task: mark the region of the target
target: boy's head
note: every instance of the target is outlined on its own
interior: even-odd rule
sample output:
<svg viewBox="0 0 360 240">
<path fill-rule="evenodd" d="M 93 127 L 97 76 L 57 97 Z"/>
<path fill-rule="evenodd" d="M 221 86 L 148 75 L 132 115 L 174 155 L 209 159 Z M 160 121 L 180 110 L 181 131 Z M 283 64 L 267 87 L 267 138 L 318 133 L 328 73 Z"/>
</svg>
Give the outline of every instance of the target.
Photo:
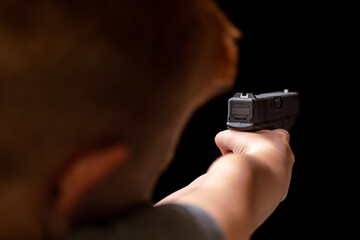
<svg viewBox="0 0 360 240">
<path fill-rule="evenodd" d="M 148 199 L 156 179 L 168 162 L 167 158 L 176 145 L 183 126 L 196 108 L 219 92 L 231 86 L 235 75 L 236 55 L 234 41 L 239 34 L 211 0 L 151 1 L 143 0 L 101 1 L 89 0 L 85 4 L 81 1 L 17 1 L 0 2 L 0 202 L 0 238 L 14 235 L 18 237 L 42 235 L 46 232 L 59 231 L 76 214 L 80 220 L 86 211 L 92 217 L 110 213 Z"/>
</svg>

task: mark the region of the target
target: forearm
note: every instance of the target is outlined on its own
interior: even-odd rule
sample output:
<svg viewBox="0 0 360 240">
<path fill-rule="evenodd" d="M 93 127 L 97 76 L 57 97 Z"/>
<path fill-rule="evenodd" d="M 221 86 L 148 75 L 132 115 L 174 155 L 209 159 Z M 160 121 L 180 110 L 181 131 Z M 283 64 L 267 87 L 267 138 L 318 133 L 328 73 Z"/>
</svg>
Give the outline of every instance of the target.
<svg viewBox="0 0 360 240">
<path fill-rule="evenodd" d="M 278 205 L 282 198 L 283 194 L 283 186 L 272 169 L 265 162 L 243 154 L 228 154 L 223 157 L 218 159 L 211 167 L 208 173 L 208 177 L 215 181 L 222 181 L 217 183 L 218 187 L 210 181 L 204 181 L 204 187 L 208 184 L 208 191 L 213 185 L 214 201 L 217 197 L 219 202 L 214 212 L 224 223 L 224 231 L 228 231 L 229 239 L 240 239 L 239 236 L 247 238 L 259 227 L 274 210 Z M 219 194 L 226 197 L 220 198 Z"/>
<path fill-rule="evenodd" d="M 182 190 L 171 195 L 159 203 L 164 203 L 173 202 L 181 204 L 190 204 L 203 209 L 218 222 L 228 240 L 235 239 L 249 239 L 251 235 L 255 230 L 271 213 L 276 207 L 280 201 L 281 197 L 281 189 L 276 187 L 277 183 L 276 177 L 271 173 L 271 169 L 266 165 L 260 164 L 255 160 L 248 156 L 241 154 L 228 154 L 215 161 L 209 169 L 207 173 Z"/>
<path fill-rule="evenodd" d="M 286 195 L 290 183 L 292 168 L 294 162 L 294 158 L 289 143 L 290 137 L 287 131 L 279 129 L 271 131 L 260 131 L 256 133 L 251 133 L 225 130 L 217 135 L 215 139 L 217 145 L 224 155 L 216 160 L 210 167 L 207 173 L 180 191 L 174 194 L 175 197 L 166 198 L 171 202 L 189 204 L 197 206 L 203 209 L 218 222 L 228 240 L 237 239 L 249 239 L 251 235 L 266 219 L 274 210 Z"/>
</svg>

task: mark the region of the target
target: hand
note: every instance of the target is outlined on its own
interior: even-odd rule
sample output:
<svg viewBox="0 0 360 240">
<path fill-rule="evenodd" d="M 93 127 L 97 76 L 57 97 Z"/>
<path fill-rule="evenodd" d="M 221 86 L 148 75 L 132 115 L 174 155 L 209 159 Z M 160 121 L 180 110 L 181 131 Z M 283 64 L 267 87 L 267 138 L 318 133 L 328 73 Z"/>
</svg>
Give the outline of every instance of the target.
<svg viewBox="0 0 360 240">
<path fill-rule="evenodd" d="M 255 230 L 274 210 L 281 201 L 285 198 L 289 185 L 294 157 L 289 146 L 289 134 L 284 130 L 262 131 L 254 133 L 226 130 L 218 134 L 215 139 L 217 145 L 224 156 L 217 159 L 210 167 L 206 174 L 201 176 L 188 186 L 174 193 L 157 204 L 160 204 L 172 202 L 184 204 L 191 204 L 203 209 L 215 219 L 223 229 L 227 239 L 248 239 Z"/>
<path fill-rule="evenodd" d="M 267 165 L 272 170 L 274 175 L 278 178 L 279 182 L 282 186 L 283 193 L 282 196 L 282 201 L 286 196 L 288 187 L 290 183 L 292 167 L 295 159 L 293 154 L 289 145 L 290 135 L 286 130 L 280 129 L 271 131 L 267 130 L 259 131 L 255 133 L 226 130 L 219 133 L 215 138 L 216 143 L 223 155 L 230 153 L 243 154 L 251 157 L 260 164 Z"/>
</svg>

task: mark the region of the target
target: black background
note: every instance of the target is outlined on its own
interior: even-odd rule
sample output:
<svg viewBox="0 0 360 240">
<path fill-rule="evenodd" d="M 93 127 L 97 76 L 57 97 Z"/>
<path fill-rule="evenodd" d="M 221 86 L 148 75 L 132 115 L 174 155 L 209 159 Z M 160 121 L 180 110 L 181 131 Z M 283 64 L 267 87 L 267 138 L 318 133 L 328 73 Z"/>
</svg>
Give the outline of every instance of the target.
<svg viewBox="0 0 360 240">
<path fill-rule="evenodd" d="M 181 140 L 173 163 L 161 179 L 155 193 L 154 202 L 187 184 L 206 171 L 208 167 L 220 154 L 214 142 L 215 134 L 226 128 L 227 100 L 237 92 L 247 92 L 262 93 L 286 89 L 299 92 L 301 99 L 301 112 L 296 125 L 291 132 L 291 145 L 296 158 L 291 185 L 288 196 L 269 219 L 256 231 L 251 239 L 321 239 L 327 236 L 334 237 L 339 231 L 343 236 L 348 231 L 342 229 L 341 223 L 347 220 L 343 208 L 350 202 L 340 203 L 341 199 L 350 198 L 346 186 L 346 179 L 352 166 L 349 162 L 353 157 L 347 157 L 351 141 L 349 137 L 354 111 L 348 112 L 346 106 L 357 103 L 351 100 L 355 86 L 354 77 L 348 73 L 352 63 L 348 61 L 349 47 L 348 34 L 351 34 L 351 14 L 346 13 L 343 7 L 335 4 L 308 2 L 264 3 L 252 1 L 243 2 L 239 1 L 221 0 L 219 4 L 233 22 L 243 33 L 243 38 L 239 41 L 240 51 L 239 71 L 236 84 L 232 91 L 211 101 L 196 113 L 185 130 Z"/>
</svg>

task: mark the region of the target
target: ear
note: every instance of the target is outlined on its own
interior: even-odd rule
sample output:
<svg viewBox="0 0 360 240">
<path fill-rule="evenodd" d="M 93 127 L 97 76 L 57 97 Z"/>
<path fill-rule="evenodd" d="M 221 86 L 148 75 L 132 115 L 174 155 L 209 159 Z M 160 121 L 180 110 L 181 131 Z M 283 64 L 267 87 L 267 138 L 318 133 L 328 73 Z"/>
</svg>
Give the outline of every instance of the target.
<svg viewBox="0 0 360 240">
<path fill-rule="evenodd" d="M 62 231 L 65 226 L 70 220 L 72 214 L 85 194 L 103 180 L 113 169 L 122 165 L 126 162 L 129 156 L 129 151 L 126 146 L 120 144 L 92 151 L 74 160 L 66 169 L 60 177 L 58 183 L 58 196 L 56 200 L 55 207 L 56 224 L 61 226 L 54 226 L 57 230 L 53 230 L 57 232 Z"/>
</svg>

